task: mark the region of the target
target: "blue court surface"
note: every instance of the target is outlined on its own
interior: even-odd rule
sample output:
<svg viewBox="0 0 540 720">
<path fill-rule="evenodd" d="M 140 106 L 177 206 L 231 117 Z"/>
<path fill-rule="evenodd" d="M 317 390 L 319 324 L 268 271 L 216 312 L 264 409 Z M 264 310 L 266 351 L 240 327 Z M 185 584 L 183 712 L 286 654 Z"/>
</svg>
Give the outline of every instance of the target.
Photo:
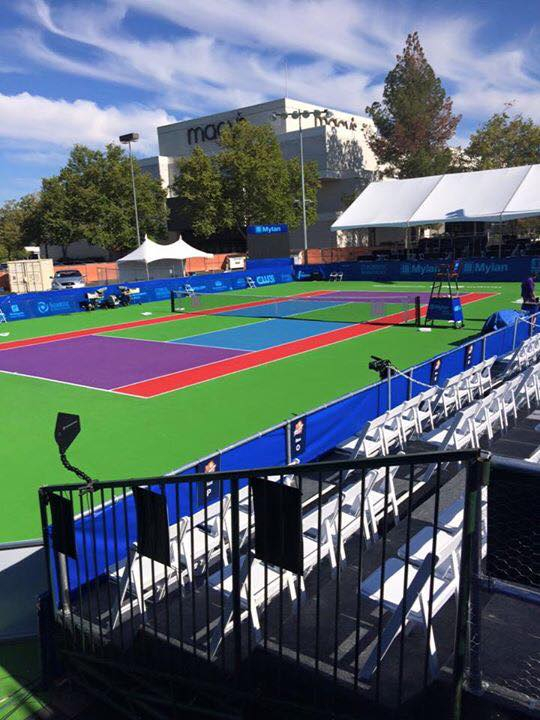
<svg viewBox="0 0 540 720">
<path fill-rule="evenodd" d="M 336 330 L 336 323 L 320 321 L 273 319 L 258 323 L 199 335 L 189 338 L 183 338 L 171 341 L 182 345 L 186 344 L 252 351 L 261 350 L 297 340 L 331 331 Z M 346 324 L 340 323 L 341 327 Z"/>
<path fill-rule="evenodd" d="M 221 312 L 220 315 L 229 316 L 256 317 L 266 318 L 274 316 L 277 318 L 297 315 L 301 314 L 329 308 L 340 305 L 346 304 L 350 301 L 336 300 L 322 300 L 299 299 L 271 302 L 265 303 L 261 305 Z"/>
</svg>

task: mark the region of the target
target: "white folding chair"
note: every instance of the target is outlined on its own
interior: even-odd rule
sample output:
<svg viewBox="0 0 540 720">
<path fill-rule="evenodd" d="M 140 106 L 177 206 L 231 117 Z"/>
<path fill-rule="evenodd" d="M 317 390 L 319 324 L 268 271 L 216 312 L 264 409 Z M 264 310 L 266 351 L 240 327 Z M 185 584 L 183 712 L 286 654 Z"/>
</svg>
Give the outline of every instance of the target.
<svg viewBox="0 0 540 720">
<path fill-rule="evenodd" d="M 328 555 L 333 576 L 337 567 L 336 542 L 336 521 L 339 505 L 339 498 L 335 496 L 320 507 L 315 507 L 302 517 L 303 541 L 303 559 L 304 577 L 311 571 L 316 564 Z M 304 592 L 303 577 L 300 582 L 302 591 Z"/>
<path fill-rule="evenodd" d="M 438 528 L 435 534 L 435 549 L 433 549 L 434 537 L 434 527 L 430 525 L 423 528 L 410 539 L 408 558 L 407 555 L 407 546 L 405 542 L 398 550 L 397 554 L 400 559 L 407 561 L 416 566 L 421 565 L 430 553 L 437 555 L 444 552 L 453 539 L 453 534 L 442 529 Z M 447 572 L 447 567 L 435 568 L 435 574 L 439 577 L 442 571 Z"/>
<path fill-rule="evenodd" d="M 294 574 L 289 571 L 281 570 L 263 562 L 251 554 L 243 556 L 240 572 L 241 590 L 240 589 L 241 621 L 250 618 L 253 631 L 256 641 L 260 642 L 261 626 L 259 613 L 284 589 L 288 589 L 292 603 L 297 597 Z M 233 609 L 232 604 L 233 582 L 232 566 L 229 565 L 212 574 L 208 579 L 209 587 L 222 595 L 224 602 L 222 613 L 223 621 L 223 633 L 221 622 L 214 630 L 210 639 L 210 657 L 214 657 L 224 637 L 233 628 Z"/>
<path fill-rule="evenodd" d="M 445 418 L 449 417 L 452 413 L 460 409 L 460 403 L 456 387 L 451 381 L 450 377 L 446 382 L 443 387 L 439 388 L 436 398 L 435 411 L 440 415 L 442 414 Z"/>
<path fill-rule="evenodd" d="M 435 445 L 442 450 L 459 450 L 468 447 L 474 446 L 476 438 L 472 423 L 472 418 L 476 410 L 472 405 L 461 410 L 432 431 L 423 434 L 420 439 L 431 444 Z"/>
<path fill-rule="evenodd" d="M 457 534 L 436 554 L 433 584 L 430 580 L 433 560 L 430 552 L 418 567 L 397 558 L 389 559 L 384 566 L 384 583 L 382 568 L 379 568 L 361 583 L 360 591 L 363 596 L 376 603 L 380 603 L 382 597 L 382 608 L 393 613 L 384 629 L 380 639 L 380 650 L 375 646 L 360 673 L 360 679 L 368 681 L 377 667 L 378 656 L 382 660 L 401 631 L 404 617 L 406 631 L 418 625 L 427 633 L 429 627 L 429 664 L 432 677 L 438 673 L 438 660 L 433 623 L 429 624 L 429 617 L 433 620 L 450 599 L 458 599 L 459 585 L 459 572 L 458 553 L 461 537 Z M 433 590 L 430 609 L 430 589 L 432 584 Z M 407 591 L 405 591 L 405 574 L 407 570 Z"/>
<path fill-rule="evenodd" d="M 394 478 L 399 466 L 393 466 L 388 469 L 388 493 L 385 492 L 386 484 L 386 468 L 371 469 L 367 472 L 364 479 L 359 479 L 342 492 L 341 517 L 335 521 L 335 526 L 340 531 L 340 556 L 342 560 L 346 560 L 345 543 L 356 533 L 362 529 L 367 542 L 377 539 L 378 533 L 377 519 L 380 513 L 385 511 L 385 496 L 386 498 L 386 511 L 388 515 L 392 515 L 395 523 L 399 523 L 399 513 L 394 483 Z"/>
<path fill-rule="evenodd" d="M 507 427 L 507 423 L 502 401 L 499 393 L 492 392 L 480 400 L 485 410 L 486 417 L 489 427 L 489 436 L 491 440 L 497 430 L 503 430 Z"/>
<path fill-rule="evenodd" d="M 506 381 L 499 387 L 492 391 L 498 397 L 501 410 L 501 414 L 504 424 L 504 429 L 507 429 L 510 423 L 510 417 L 515 421 L 517 420 L 517 408 L 514 390 L 515 383 L 512 381 Z"/>
<path fill-rule="evenodd" d="M 467 370 L 468 371 L 464 371 L 454 378 L 450 379 L 452 380 L 451 385 L 454 386 L 458 405 L 458 409 L 472 402 L 473 398 L 473 394 L 471 386 L 471 372 Z"/>
<path fill-rule="evenodd" d="M 170 543 L 169 548 L 171 565 L 167 566 L 140 554 L 137 543 L 131 545 L 128 556 L 124 564 L 117 568 L 115 563 L 109 569 L 109 576 L 118 582 L 119 587 L 117 592 L 112 591 L 114 597 L 110 628 L 114 630 L 120 622 L 120 617 L 136 605 L 143 616 L 146 611 L 146 600 L 151 599 L 157 601 L 162 599 L 167 589 L 173 590 L 175 581 L 181 589 L 187 571 L 182 568 L 178 560 L 178 547 L 182 542 L 188 523 L 187 518 L 183 517 L 169 528 Z"/>
<path fill-rule="evenodd" d="M 414 398 L 417 402 L 416 406 L 417 424 L 418 422 L 417 431 L 419 435 L 424 431 L 429 429 L 433 430 L 435 426 L 435 421 L 434 410 L 437 403 L 437 399 L 439 390 L 436 386 L 422 392 Z"/>
<path fill-rule="evenodd" d="M 349 460 L 353 460 L 359 457 L 371 457 L 387 454 L 386 441 L 383 430 L 385 420 L 385 416 L 381 416 L 366 423 L 360 433 L 337 446 L 339 450 L 347 454 Z"/>
<path fill-rule="evenodd" d="M 518 409 L 526 404 L 527 409 L 531 409 L 531 405 L 535 405 L 539 403 L 540 392 L 538 376 L 540 365 L 534 365 L 525 370 L 515 379 L 514 390 L 514 395 Z"/>
<path fill-rule="evenodd" d="M 403 434 L 402 415 L 403 410 L 402 405 L 400 405 L 388 411 L 385 415 L 385 421 L 383 425 L 383 438 L 387 453 L 391 448 L 396 446 L 402 449 L 404 446 L 406 440 Z"/>
<path fill-rule="evenodd" d="M 462 496 L 445 509 L 440 512 L 437 523 L 437 527 L 443 531 L 453 535 L 462 533 L 464 513 L 464 497 Z M 481 551 L 482 557 L 485 557 L 487 550 L 487 515 L 488 493 L 487 487 L 483 487 L 481 493 Z"/>
<path fill-rule="evenodd" d="M 493 365 L 497 359 L 494 355 L 494 357 L 487 359 L 481 363 L 480 369 L 477 375 L 479 379 L 481 393 L 486 393 L 491 391 L 493 386 L 492 378 L 491 373 Z"/>
<path fill-rule="evenodd" d="M 217 557 L 223 558 L 223 564 L 228 565 L 228 555 L 227 551 L 230 545 L 230 505 L 231 499 L 229 493 L 221 499 L 207 508 L 207 522 L 205 523 L 204 511 L 200 511 L 192 518 L 187 518 L 188 523 L 180 543 L 180 560 L 187 570 L 189 581 L 193 582 L 194 574 L 199 574 Z"/>
<path fill-rule="evenodd" d="M 478 446 L 478 429 L 473 421 L 474 417 L 478 412 L 478 408 L 474 404 L 461 410 L 434 430 L 423 434 L 420 439 L 436 446 L 436 448 L 442 451 L 451 450 L 460 450 L 466 448 Z M 424 484 L 429 481 L 437 466 L 436 463 L 431 463 L 418 479 L 418 484 Z"/>
</svg>

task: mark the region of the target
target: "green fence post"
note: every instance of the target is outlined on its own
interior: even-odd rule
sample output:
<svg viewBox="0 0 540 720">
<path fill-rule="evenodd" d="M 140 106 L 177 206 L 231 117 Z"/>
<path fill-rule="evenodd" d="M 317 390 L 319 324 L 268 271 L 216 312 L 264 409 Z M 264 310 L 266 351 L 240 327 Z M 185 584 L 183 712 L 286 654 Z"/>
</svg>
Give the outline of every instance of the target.
<svg viewBox="0 0 540 720">
<path fill-rule="evenodd" d="M 463 691 L 468 655 L 473 689 L 481 688 L 480 657 L 480 630 L 481 618 L 479 576 L 481 557 L 482 532 L 481 517 L 482 486 L 488 484 L 490 468 L 490 453 L 481 450 L 479 456 L 469 464 L 467 470 L 462 537 L 462 548 L 460 573 L 458 606 L 455 632 L 453 679 L 454 693 L 453 720 L 460 720 L 461 716 Z M 469 618 L 473 630 L 469 633 Z M 474 640 L 474 647 L 470 644 Z"/>
</svg>

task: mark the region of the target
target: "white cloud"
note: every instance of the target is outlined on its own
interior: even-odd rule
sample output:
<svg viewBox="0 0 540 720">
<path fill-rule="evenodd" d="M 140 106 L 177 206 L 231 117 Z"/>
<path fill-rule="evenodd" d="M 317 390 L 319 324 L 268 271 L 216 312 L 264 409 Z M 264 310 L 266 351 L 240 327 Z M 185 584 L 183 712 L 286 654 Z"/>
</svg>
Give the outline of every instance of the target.
<svg viewBox="0 0 540 720">
<path fill-rule="evenodd" d="M 71 102 L 64 100 L 54 100 L 24 92 L 16 95 L 0 95 L 0 140 L 17 140 L 22 145 L 29 145 L 35 149 L 36 144 L 67 148 L 78 142 L 94 147 L 103 147 L 105 143 L 116 142 L 120 134 L 132 131 L 139 131 L 141 138 L 136 148 L 142 154 L 156 153 L 156 126 L 173 122 L 177 119 L 161 109 L 156 109 L 135 105 L 100 107 L 96 103 L 82 99 Z"/>
<path fill-rule="evenodd" d="M 288 58 L 288 95 L 362 114 L 366 105 L 382 95 L 381 77 L 391 68 L 408 32 L 417 28 L 431 64 L 453 94 L 454 110 L 465 114 L 460 140 L 464 140 L 467 131 L 515 98 L 517 110 L 540 120 L 540 55 L 534 33 L 485 49 L 485 18 L 472 11 L 441 10 L 441 3 L 419 16 L 412 7 L 390 0 L 223 0 L 95 0 L 86 4 L 40 0 L 21 0 L 19 6 L 25 18 L 25 28 L 5 39 L 3 44 L 26 61 L 62 72 L 143 89 L 153 97 L 157 108 L 169 108 L 186 117 L 260 102 L 286 94 L 284 60 Z M 66 102 L 22 95 L 9 101 L 11 115 L 0 126 L 0 138 L 13 131 L 19 139 L 31 139 L 36 135 L 68 137 L 71 142 L 101 143 L 127 127 L 139 127 L 146 137 L 138 149 L 155 153 L 155 126 L 170 121 L 165 110 L 133 106 L 101 108 L 88 101 Z M 156 17 L 169 23 L 172 31 L 158 36 L 150 32 L 142 39 L 131 32 L 134 18 Z M 16 116 L 26 104 L 39 105 L 38 122 L 17 121 Z M 61 126 L 52 119 L 58 114 L 67 119 Z"/>
<path fill-rule="evenodd" d="M 442 11 L 440 4 L 419 16 L 413 8 L 394 1 L 340 0 L 180 0 L 106 0 L 92 4 L 52 3 L 42 0 L 26 0 L 21 6 L 28 22 L 35 26 L 16 37 L 16 44 L 25 57 L 64 72 L 106 80 L 153 91 L 160 105 L 196 115 L 253 103 L 284 95 L 284 57 L 294 55 L 289 61 L 288 95 L 299 99 L 327 104 L 359 113 L 376 97 L 380 97 L 380 87 L 372 83 L 391 68 L 409 30 L 418 29 L 430 61 L 453 93 L 456 111 L 466 113 L 468 122 L 482 120 L 509 100 L 516 98 L 520 108 L 540 120 L 540 60 L 534 33 L 513 39 L 513 43 L 485 49 L 485 18 L 473 11 Z M 165 20 L 178 28 L 177 36 L 138 38 L 129 33 L 126 17 L 135 13 Z M 66 49 L 74 42 L 92 58 L 85 60 Z M 52 48 L 51 37 L 66 39 L 62 51 Z"/>
</svg>

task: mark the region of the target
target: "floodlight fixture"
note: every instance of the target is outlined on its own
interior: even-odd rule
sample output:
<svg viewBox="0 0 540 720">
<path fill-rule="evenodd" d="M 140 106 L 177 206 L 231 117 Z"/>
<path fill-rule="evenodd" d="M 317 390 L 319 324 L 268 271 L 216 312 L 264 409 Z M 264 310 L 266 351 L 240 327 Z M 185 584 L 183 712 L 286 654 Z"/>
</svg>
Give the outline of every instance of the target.
<svg viewBox="0 0 540 720">
<path fill-rule="evenodd" d="M 127 144 L 129 148 L 130 164 L 131 169 L 132 189 L 134 206 L 137 242 L 138 246 L 141 244 L 140 235 L 139 219 L 138 212 L 136 191 L 134 171 L 132 148 L 131 146 L 133 142 L 137 142 L 140 136 L 139 133 L 133 132 L 119 136 L 119 141 L 123 144 Z"/>
<path fill-rule="evenodd" d="M 129 133 L 119 136 L 119 141 L 124 144 L 128 144 L 132 142 L 136 142 L 138 141 L 140 136 L 139 133 L 131 132 L 133 133 Z"/>
</svg>

